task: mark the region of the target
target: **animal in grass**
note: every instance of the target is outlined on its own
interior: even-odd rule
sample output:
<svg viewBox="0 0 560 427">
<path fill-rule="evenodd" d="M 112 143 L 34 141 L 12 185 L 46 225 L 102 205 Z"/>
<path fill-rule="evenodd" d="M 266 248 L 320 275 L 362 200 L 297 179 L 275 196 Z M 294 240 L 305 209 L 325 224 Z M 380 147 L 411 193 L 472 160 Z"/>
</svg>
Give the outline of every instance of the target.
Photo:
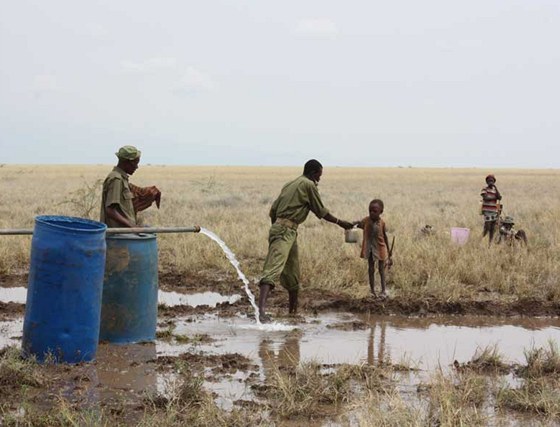
<svg viewBox="0 0 560 427">
<path fill-rule="evenodd" d="M 520 243 L 521 245 L 526 246 L 528 242 L 527 236 L 525 231 L 521 229 L 515 231 L 514 224 L 515 226 L 514 218 L 510 216 L 506 216 L 504 219 L 500 219 L 500 224 L 499 231 L 496 243 L 500 244 L 503 242 L 511 246 L 515 245 L 516 243 Z"/>
<path fill-rule="evenodd" d="M 431 236 L 435 234 L 435 230 L 432 225 L 427 224 L 420 228 L 419 232 L 421 236 Z"/>
<path fill-rule="evenodd" d="M 483 236 L 484 238 L 487 234 L 489 238 L 489 245 L 492 243 L 497 226 L 498 219 L 501 213 L 502 209 L 501 201 L 502 197 L 495 184 L 497 179 L 491 174 L 486 176 L 485 180 L 487 185 L 481 191 L 481 213 L 484 217 Z"/>
</svg>

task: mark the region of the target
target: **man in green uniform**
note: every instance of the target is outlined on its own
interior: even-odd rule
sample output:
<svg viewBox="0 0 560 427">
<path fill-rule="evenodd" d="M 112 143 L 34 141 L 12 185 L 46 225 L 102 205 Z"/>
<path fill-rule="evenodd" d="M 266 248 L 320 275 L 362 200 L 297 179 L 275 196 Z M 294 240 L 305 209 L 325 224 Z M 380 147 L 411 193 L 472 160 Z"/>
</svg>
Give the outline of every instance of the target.
<svg viewBox="0 0 560 427">
<path fill-rule="evenodd" d="M 321 163 L 313 159 L 305 163 L 303 175 L 284 185 L 279 196 L 273 203 L 269 213 L 272 223 L 269 233 L 269 247 L 260 282 L 259 307 L 259 317 L 262 322 L 270 321 L 270 317 L 265 313 L 265 306 L 269 292 L 279 280 L 281 285 L 288 290 L 289 298 L 289 314 L 295 314 L 297 310 L 299 287 L 299 266 L 297 240 L 297 226 L 304 222 L 310 210 L 319 218 L 338 225 L 344 229 L 352 229 L 352 223 L 337 219 L 325 208 L 319 194 L 317 186 L 322 174 L 323 169 Z"/>
<path fill-rule="evenodd" d="M 140 188 L 129 183 L 128 177 L 134 173 L 138 168 L 141 152 L 136 147 L 130 146 L 123 146 L 115 153 L 118 158 L 118 163 L 108 175 L 103 184 L 101 212 L 100 215 L 100 221 L 105 223 L 109 227 L 137 227 L 137 212 L 150 206 L 154 200 L 158 207 L 161 195 L 160 191 L 155 187 Z"/>
</svg>

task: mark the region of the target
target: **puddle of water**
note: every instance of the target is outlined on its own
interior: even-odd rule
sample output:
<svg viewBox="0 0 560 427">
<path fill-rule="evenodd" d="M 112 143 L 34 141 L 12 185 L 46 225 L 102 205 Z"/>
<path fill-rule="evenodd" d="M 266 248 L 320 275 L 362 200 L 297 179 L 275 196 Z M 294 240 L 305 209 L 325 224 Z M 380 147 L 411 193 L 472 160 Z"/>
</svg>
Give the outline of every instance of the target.
<svg viewBox="0 0 560 427">
<path fill-rule="evenodd" d="M 0 287 L 0 301 L 5 302 L 12 302 L 16 303 L 25 304 L 26 302 L 27 289 L 23 287 L 14 287 L 10 288 Z"/>
<path fill-rule="evenodd" d="M 216 307 L 216 305 L 226 302 L 233 304 L 241 299 L 240 295 L 225 296 L 215 292 L 207 292 L 191 294 L 185 294 L 174 292 L 159 291 L 158 296 L 158 303 L 171 307 L 179 305 L 185 305 L 195 307 L 203 305 L 211 307 Z"/>
<path fill-rule="evenodd" d="M 205 381 L 204 385 L 206 389 L 217 394 L 218 396 L 216 403 L 224 409 L 229 410 L 233 409 L 234 403 L 237 400 L 244 400 L 251 401 L 255 400 L 255 396 L 247 383 L 249 373 L 238 371 L 229 378 L 216 382 Z"/>
<path fill-rule="evenodd" d="M 349 363 L 354 364 L 359 363 L 378 364 L 390 360 L 394 363 L 412 363 L 413 367 L 428 370 L 451 365 L 453 361 L 468 362 L 477 350 L 497 344 L 500 353 L 510 362 L 524 362 L 524 350 L 547 345 L 550 339 L 560 343 L 560 319 L 542 319 L 520 320 L 510 319 L 510 324 L 480 326 L 478 319 L 415 319 L 392 317 L 371 317 L 363 321 L 357 317 L 345 314 L 331 313 L 318 316 L 317 322 L 296 325 L 299 332 L 294 342 L 294 333 L 282 329 L 274 331 L 253 328 L 249 319 L 237 318 L 224 319 L 209 315 L 196 318 L 189 322 L 178 320 L 176 332 L 180 334 L 209 334 L 217 342 L 198 344 L 198 349 L 216 354 L 237 352 L 251 358 L 257 363 L 261 362 L 257 357 L 264 343 L 276 353 L 289 342 L 293 348 L 291 352 L 303 360 L 315 360 L 320 363 L 332 364 Z M 355 330 L 344 330 L 326 327 L 333 324 L 348 323 L 349 318 L 356 319 L 363 329 Z M 174 351 L 182 352 L 176 345 Z M 281 325 L 293 329 L 293 325 Z"/>
<path fill-rule="evenodd" d="M 224 409 L 231 409 L 237 400 L 256 400 L 248 382 L 248 377 L 256 372 L 258 381 L 264 382 L 267 376 L 275 372 L 277 366 L 293 367 L 304 361 L 312 360 L 327 364 L 351 363 L 376 365 L 390 360 L 394 363 L 408 360 L 422 371 L 397 373 L 398 390 L 407 401 L 418 402 L 417 385 L 427 381 L 433 369 L 440 367 L 447 368 L 455 359 L 461 362 L 469 361 L 477 349 L 496 344 L 508 362 L 525 362 L 523 351 L 533 346 L 538 347 L 546 346 L 549 339 L 560 343 L 560 319 L 516 319 L 464 317 L 418 318 L 359 316 L 346 313 L 326 313 L 297 325 L 280 325 L 278 330 L 262 329 L 247 317 L 223 318 L 210 314 L 176 319 L 176 333 L 189 336 L 208 333 L 215 341 L 209 342 L 176 343 L 161 341 L 155 343 L 118 346 L 103 344 L 98 347 L 97 362 L 85 366 L 94 386 L 88 392 L 88 401 L 95 402 L 125 396 L 137 396 L 145 392 L 163 392 L 176 378 L 172 372 L 157 372 L 155 360 L 160 356 L 177 356 L 186 352 L 193 352 L 218 355 L 238 353 L 246 357 L 257 366 L 256 371 L 237 371 L 223 377 L 214 375 L 204 381 L 205 388 L 217 394 L 216 402 Z M 22 319 L 0 322 L 0 346 L 21 345 Z M 517 386 L 519 380 L 511 375 L 503 377 L 511 386 Z M 62 391 L 72 393 L 73 385 L 69 384 Z"/>
<path fill-rule="evenodd" d="M 163 384 L 174 377 L 168 373 L 157 373 L 156 364 L 149 362 L 160 356 L 177 356 L 186 352 L 200 352 L 217 355 L 239 353 L 256 365 L 258 378 L 262 381 L 278 366 L 295 366 L 304 361 L 314 360 L 319 363 L 330 364 L 348 363 L 378 365 L 390 360 L 394 363 L 409 362 L 423 371 L 397 374 L 400 392 L 417 399 L 416 386 L 427 379 L 432 371 L 439 367 L 447 369 L 455 359 L 461 363 L 469 361 L 478 349 L 497 344 L 499 351 L 508 362 L 525 363 L 524 349 L 547 346 L 550 339 L 560 343 L 560 319 L 537 318 L 525 319 L 479 318 L 473 317 L 409 318 L 386 316 L 360 316 L 344 313 L 326 313 L 297 325 L 280 325 L 278 330 L 262 329 L 247 317 L 224 318 L 209 314 L 176 319 L 175 333 L 189 336 L 209 334 L 216 341 L 181 343 L 159 341 L 155 344 L 121 346 L 99 345 L 97 363 L 90 365 L 97 382 L 102 385 L 91 399 L 102 399 L 121 393 L 152 391 L 162 391 Z M 247 385 L 247 377 L 250 373 L 238 371 L 221 379 L 210 379 L 205 382 L 207 389 L 217 392 L 219 405 L 229 409 L 237 399 L 253 400 L 254 396 Z M 22 319 L 0 322 L 0 346 L 21 345 Z M 512 385 L 516 385 L 517 379 L 509 375 L 504 379 Z"/>
<path fill-rule="evenodd" d="M 462 362 L 469 361 L 477 350 L 496 344 L 500 352 L 508 362 L 525 362 L 524 351 L 534 346 L 539 347 L 546 346 L 551 339 L 560 343 L 560 319 L 536 318 L 505 319 L 466 317 L 459 318 L 421 319 L 394 317 L 381 318 L 362 316 L 363 321 L 368 325 L 369 329 L 362 332 L 367 337 L 368 347 L 367 363 L 387 357 L 397 362 L 405 355 L 410 360 L 419 362 L 421 368 L 429 370 L 436 368 L 440 364 L 444 366 L 450 364 L 455 360 Z"/>
<path fill-rule="evenodd" d="M 496 345 L 507 362 L 525 363 L 524 351 L 533 347 L 547 347 L 549 339 L 560 343 L 560 319 L 539 318 L 523 319 L 448 317 L 430 319 L 424 318 L 357 316 L 341 313 L 327 313 L 319 316 L 311 322 L 294 325 L 275 324 L 257 325 L 247 317 L 222 318 L 211 314 L 177 320 L 175 333 L 191 336 L 201 334 L 207 334 L 217 341 L 209 343 L 196 343 L 197 349 L 215 354 L 240 353 L 260 363 L 257 356 L 264 342 L 276 352 L 289 342 L 302 360 L 314 360 L 324 364 L 360 363 L 377 364 L 387 360 L 397 363 L 410 361 L 413 366 L 426 370 L 449 365 L 455 360 L 461 363 L 469 361 L 478 349 Z M 23 319 L 0 322 L 0 346 L 18 344 L 21 338 Z M 191 348 L 191 344 L 179 345 L 158 341 L 157 351 L 158 355 L 177 355 Z M 192 304 L 203 303 L 208 304 L 210 296 L 204 295 L 197 302 L 195 294 Z M 234 297 L 224 297 L 217 294 L 211 296 L 216 301 Z M 347 330 L 328 326 L 350 325 Z M 352 325 L 358 325 L 356 330 L 352 330 Z M 294 328 L 300 332 L 294 334 Z"/>
<path fill-rule="evenodd" d="M 9 321 L 0 321 L 0 348 L 15 345 L 20 345 L 23 329 L 23 317 L 18 319 Z"/>
<path fill-rule="evenodd" d="M 234 295 L 226 296 L 213 292 L 208 292 L 189 294 L 184 294 L 173 292 L 158 291 L 158 303 L 166 305 L 170 307 L 180 305 L 185 305 L 195 307 L 202 305 L 206 305 L 210 307 L 216 307 L 217 304 L 227 302 L 234 303 L 240 300 L 241 295 Z M 0 301 L 5 302 L 13 302 L 22 304 L 26 303 L 27 288 L 22 287 L 6 288 L 0 287 Z"/>
<path fill-rule="evenodd" d="M 214 233 L 204 228 L 200 228 L 200 233 L 205 235 L 217 243 L 221 248 L 232 265 L 236 269 L 239 279 L 244 283 L 244 289 L 253 308 L 255 312 L 255 317 L 257 324 L 260 324 L 260 320 L 258 308 L 255 302 L 255 298 L 251 291 L 249 287 L 249 281 L 241 270 L 240 265 L 234 254 L 224 242 Z"/>
</svg>

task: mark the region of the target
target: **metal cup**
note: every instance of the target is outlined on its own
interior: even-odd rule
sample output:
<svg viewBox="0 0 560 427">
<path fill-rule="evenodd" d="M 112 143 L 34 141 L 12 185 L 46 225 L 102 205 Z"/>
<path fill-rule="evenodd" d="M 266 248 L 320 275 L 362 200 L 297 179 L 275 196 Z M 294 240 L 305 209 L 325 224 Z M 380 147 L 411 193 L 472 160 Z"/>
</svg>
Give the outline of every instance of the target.
<svg viewBox="0 0 560 427">
<path fill-rule="evenodd" d="M 348 243 L 356 243 L 358 242 L 359 234 L 359 230 L 355 228 L 351 228 L 353 229 L 349 229 L 345 230 L 345 242 Z"/>
</svg>

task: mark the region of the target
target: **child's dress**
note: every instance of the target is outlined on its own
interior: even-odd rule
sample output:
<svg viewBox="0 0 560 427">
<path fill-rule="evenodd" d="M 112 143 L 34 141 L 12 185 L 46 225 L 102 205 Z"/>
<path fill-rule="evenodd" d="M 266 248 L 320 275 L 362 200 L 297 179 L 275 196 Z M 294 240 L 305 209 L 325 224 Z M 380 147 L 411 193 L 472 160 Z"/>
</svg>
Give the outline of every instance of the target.
<svg viewBox="0 0 560 427">
<path fill-rule="evenodd" d="M 385 222 L 381 218 L 377 221 L 372 221 L 369 216 L 363 219 L 361 223 L 363 230 L 363 237 L 361 254 L 361 258 L 369 259 L 370 255 L 374 260 L 384 261 L 388 259 L 388 252 L 384 237 L 386 230 Z"/>
</svg>

